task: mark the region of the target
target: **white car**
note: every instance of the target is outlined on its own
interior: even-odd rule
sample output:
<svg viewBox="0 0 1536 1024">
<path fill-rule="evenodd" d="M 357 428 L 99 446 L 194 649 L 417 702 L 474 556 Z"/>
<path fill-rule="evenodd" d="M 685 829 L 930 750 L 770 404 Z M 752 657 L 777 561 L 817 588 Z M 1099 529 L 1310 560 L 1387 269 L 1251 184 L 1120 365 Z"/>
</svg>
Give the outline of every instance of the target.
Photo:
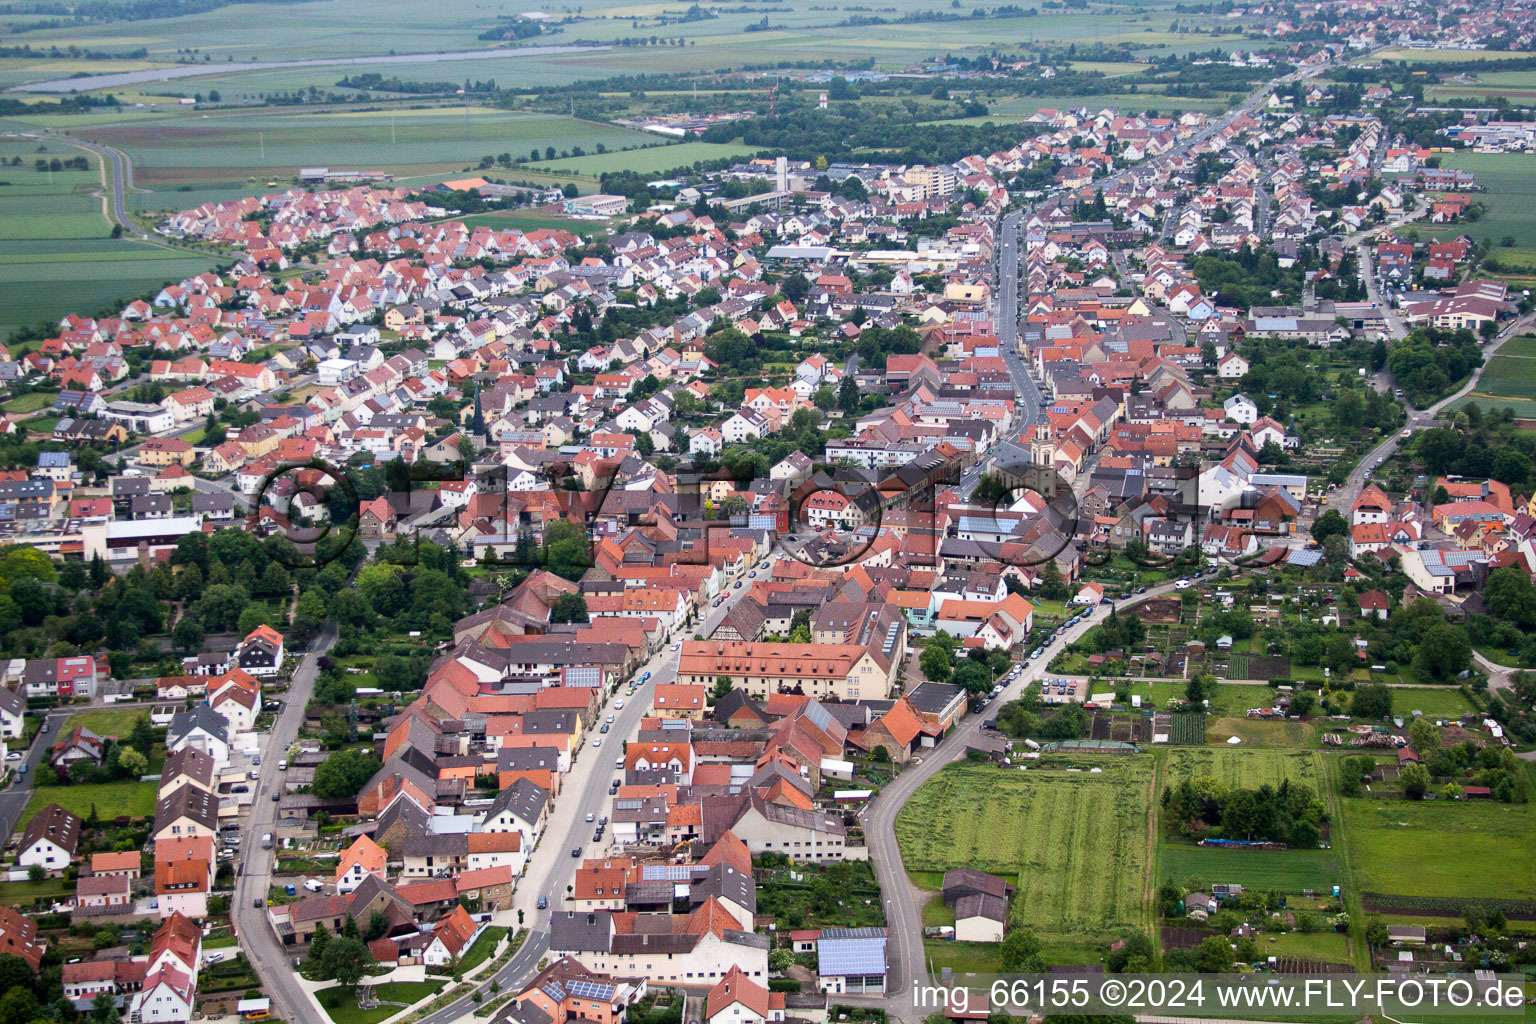
<svg viewBox="0 0 1536 1024">
<path fill-rule="evenodd" d="M 600 747 L 602 744 L 602 740 L 601 735 L 593 740 L 593 747 L 596 748 Z"/>
<path fill-rule="evenodd" d="M 24 755 L 19 751 L 12 751 L 6 754 L 5 759 L 8 762 L 21 761 Z"/>
<path fill-rule="evenodd" d="M 616 710 L 622 710 L 625 702 L 622 699 L 615 702 L 614 706 Z"/>
<path fill-rule="evenodd" d="M 1178 580 L 1175 584 L 1175 588 L 1178 590 L 1186 589 L 1191 586 L 1191 581 L 1186 578 Z"/>
</svg>

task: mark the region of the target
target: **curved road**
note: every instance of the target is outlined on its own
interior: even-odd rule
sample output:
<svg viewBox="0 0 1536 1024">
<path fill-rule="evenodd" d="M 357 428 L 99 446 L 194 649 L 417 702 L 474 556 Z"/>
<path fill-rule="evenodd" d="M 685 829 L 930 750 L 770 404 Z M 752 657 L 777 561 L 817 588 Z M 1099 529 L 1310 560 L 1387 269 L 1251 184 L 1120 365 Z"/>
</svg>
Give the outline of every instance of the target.
<svg viewBox="0 0 1536 1024">
<path fill-rule="evenodd" d="M 981 733 L 981 723 L 988 715 L 988 710 L 968 717 L 933 748 L 922 752 L 922 764 L 910 764 L 868 805 L 862 815 L 866 841 L 885 903 L 888 936 L 887 1009 L 897 1009 L 893 999 L 906 991 L 923 968 L 921 911 L 917 891 L 907 878 L 894 831 L 895 818 L 912 794 L 944 766 L 963 757 L 967 745 Z M 1102 620 L 1109 606 L 1095 606 L 1083 622 L 1047 643 L 1039 658 L 1021 663 L 1026 667 L 988 707 L 998 707 L 1019 697 L 1026 686 L 1040 678 L 1055 655 Z M 1117 612 L 1176 590 L 1175 583 L 1164 583 L 1115 605 Z"/>
<path fill-rule="evenodd" d="M 65 144 L 92 153 L 101 159 L 103 186 L 107 191 L 103 196 L 105 214 L 108 220 L 144 241 L 155 241 L 131 220 L 126 209 L 126 192 L 132 185 L 132 160 L 125 152 L 105 145 L 83 140 L 64 134 L 41 134 L 34 132 L 15 133 L 15 137 Z"/>
</svg>

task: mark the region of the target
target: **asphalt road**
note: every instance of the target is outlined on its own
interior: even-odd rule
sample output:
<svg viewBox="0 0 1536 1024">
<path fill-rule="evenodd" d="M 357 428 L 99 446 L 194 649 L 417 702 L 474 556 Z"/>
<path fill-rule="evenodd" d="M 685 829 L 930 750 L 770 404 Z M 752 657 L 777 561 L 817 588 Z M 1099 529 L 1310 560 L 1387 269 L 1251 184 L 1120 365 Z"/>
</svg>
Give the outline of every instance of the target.
<svg viewBox="0 0 1536 1024">
<path fill-rule="evenodd" d="M 31 798 L 36 774 L 47 762 L 47 755 L 52 742 L 56 739 L 64 721 L 82 709 L 68 708 L 49 712 L 45 719 L 47 731 L 39 731 L 30 747 L 25 749 L 23 762 L 7 762 L 7 767 L 14 768 L 25 762 L 28 766 L 27 774 L 13 777 L 11 784 L 0 793 L 0 835 L 9 838 L 15 831 L 23 811 Z"/>
<path fill-rule="evenodd" d="M 698 632 L 707 636 L 749 589 L 753 579 L 743 574 L 739 591 L 731 581 L 724 591 L 728 598 L 718 608 L 711 603 L 698 625 L 680 627 L 636 674 L 637 681 L 648 671 L 652 678 L 637 687 L 634 697 L 625 697 L 623 687 L 610 699 L 574 757 L 571 769 L 561 780 L 561 792 L 515 891 L 513 907 L 521 912 L 528 934 L 518 952 L 499 971 L 479 977 L 473 991 L 482 991 L 494 978 L 503 991 L 514 991 L 533 977 L 539 960 L 548 952 L 550 917 L 564 909 L 564 900 L 580 860 L 613 852 L 610 847 L 593 844 L 595 825 L 586 821 L 588 813 L 595 818 L 609 815 L 609 784 L 624 774 L 615 761 L 624 754 L 624 739 L 634 737 L 651 706 L 652 686 L 670 684 L 676 677 L 680 653 L 671 647 Z M 445 1024 L 472 1013 L 476 1006 L 468 990 L 464 997 L 423 1019 L 422 1024 Z M 758 579 L 765 578 L 781 555 L 774 554 L 752 569 Z M 606 736 L 599 731 L 607 715 L 615 717 Z M 548 910 L 537 909 L 539 896 L 547 898 Z"/>
<path fill-rule="evenodd" d="M 124 152 L 115 148 L 65 135 L 49 135 L 49 139 L 92 152 L 100 157 L 107 172 L 108 185 L 110 190 L 106 198 L 111 220 L 126 232 L 147 240 L 150 236 L 136 225 L 129 217 L 126 208 L 126 191 L 132 184 L 132 159 Z"/>
<path fill-rule="evenodd" d="M 1099 605 L 1079 625 L 1050 640 L 1039 658 L 1021 663 L 1025 668 L 983 712 L 969 716 L 935 747 L 921 752 L 922 763 L 906 767 L 867 807 L 862 817 L 866 840 L 885 903 L 888 935 L 887 1008 L 897 1009 L 894 998 L 902 995 L 922 969 L 922 917 L 917 892 L 907 878 L 894 832 L 895 817 L 914 792 L 944 766 L 963 757 L 967 745 L 981 733 L 981 723 L 1004 704 L 1019 697 L 1026 686 L 1046 674 L 1046 665 L 1067 645 L 1075 641 L 1107 615 L 1108 606 Z M 1115 605 L 1120 610 L 1176 590 L 1174 583 L 1165 583 Z"/>
<path fill-rule="evenodd" d="M 276 767 L 297 736 L 318 675 L 318 659 L 330 649 L 338 637 L 335 623 L 328 623 L 294 672 L 280 712 L 262 750 L 263 762 L 250 811 L 243 828 L 231 916 L 240 942 L 278 1016 L 289 1022 L 324 1019 L 319 1007 L 298 982 L 291 960 L 292 952 L 284 948 L 267 920 L 265 905 L 277 849 L 262 850 L 261 835 L 275 832 L 276 803 L 271 795 L 281 792 L 285 775 Z M 258 899 L 262 907 L 252 905 Z"/>
<path fill-rule="evenodd" d="M 516 954 L 497 971 L 483 975 L 461 998 L 423 1019 L 422 1024 L 443 1024 L 468 1015 L 476 1008 L 471 992 L 484 990 L 494 979 L 504 992 L 531 979 L 549 947 L 549 917 L 560 910 L 581 858 L 601 856 L 611 849 L 593 844 L 594 825 L 585 818 L 608 815 L 609 783 L 623 774 L 614 761 L 624 754 L 624 737 L 634 737 L 651 705 L 650 687 L 675 680 L 679 655 L 671 646 L 698 631 L 706 636 L 748 591 L 752 578 L 743 573 L 741 589 L 727 583 L 725 600 L 718 608 L 711 604 L 698 624 L 681 626 L 636 674 L 637 681 L 647 671 L 652 677 L 627 698 L 622 687 L 608 701 L 575 753 L 570 771 L 561 780 L 561 792 L 514 892 L 513 908 L 521 913 L 527 936 Z M 260 835 L 274 831 L 276 803 L 270 797 L 282 783 L 275 765 L 295 738 L 318 673 L 317 659 L 336 641 L 334 626 L 328 626 L 294 675 L 285 704 L 263 751 L 263 770 L 244 831 L 232 913 L 241 942 L 279 1016 L 292 1022 L 319 1018 L 319 1008 L 298 981 L 292 965 L 293 950 L 283 947 L 267 921 L 264 903 L 270 886 L 275 850 L 261 850 Z M 775 554 L 751 570 L 764 579 L 781 555 Z M 606 736 L 599 730 L 609 714 L 615 718 Z M 539 896 L 547 898 L 548 910 L 537 909 Z M 5 795 L 0 795 L 0 814 L 4 814 Z"/>
<path fill-rule="evenodd" d="M 1465 384 L 1456 391 L 1423 410 L 1416 410 L 1404 400 L 1408 415 L 1408 428 L 1414 431 L 1437 425 L 1442 411 L 1474 390 L 1483 374 L 1487 364 L 1505 341 L 1529 329 L 1536 320 L 1536 311 L 1509 323 L 1483 351 L 1484 364 L 1476 369 Z M 1388 458 L 1407 440 L 1398 429 L 1361 459 L 1342 485 L 1325 498 L 1321 509 L 1336 509 L 1348 519 L 1354 502 L 1378 463 Z M 1390 375 L 1384 371 L 1373 381 L 1378 390 L 1384 390 L 1383 382 L 1390 383 Z"/>
</svg>

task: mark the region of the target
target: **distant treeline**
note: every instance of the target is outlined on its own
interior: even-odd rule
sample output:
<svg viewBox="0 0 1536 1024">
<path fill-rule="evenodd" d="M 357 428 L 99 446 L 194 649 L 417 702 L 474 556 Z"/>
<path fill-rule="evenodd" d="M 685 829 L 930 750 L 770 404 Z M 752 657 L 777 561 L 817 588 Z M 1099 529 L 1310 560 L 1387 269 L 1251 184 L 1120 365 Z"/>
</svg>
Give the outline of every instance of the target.
<svg viewBox="0 0 1536 1024">
<path fill-rule="evenodd" d="M 29 59 L 80 59 L 97 61 L 131 59 L 145 59 L 148 55 L 147 48 L 142 46 L 130 51 L 108 52 L 81 48 L 73 45 L 63 48 L 56 46 L 44 48 L 34 48 L 29 45 L 0 47 L 0 58 Z"/>
<path fill-rule="evenodd" d="M 336 83 L 337 87 L 363 90 L 411 94 L 433 94 L 454 93 L 462 88 L 466 93 L 490 93 L 498 90 L 494 79 L 490 80 L 459 83 L 449 82 L 425 82 L 405 80 L 395 77 L 386 79 L 377 73 L 365 73 L 342 78 Z"/>
<path fill-rule="evenodd" d="M 479 34 L 478 39 L 489 41 L 511 41 L 534 37 L 543 33 L 542 24 L 520 16 L 501 16 L 495 26 Z"/>
<path fill-rule="evenodd" d="M 7 97 L 0 97 L 0 116 L 67 114 L 85 113 L 103 107 L 114 107 L 119 105 L 115 96 L 98 97 L 86 94 L 67 97 L 54 104 L 28 102 Z"/>
</svg>

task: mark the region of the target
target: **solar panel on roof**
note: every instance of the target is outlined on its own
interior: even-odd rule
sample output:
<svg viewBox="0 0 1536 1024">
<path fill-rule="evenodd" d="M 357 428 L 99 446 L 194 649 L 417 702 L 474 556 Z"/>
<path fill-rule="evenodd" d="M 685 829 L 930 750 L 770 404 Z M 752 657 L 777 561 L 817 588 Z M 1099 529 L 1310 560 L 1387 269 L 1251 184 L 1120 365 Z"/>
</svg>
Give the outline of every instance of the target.
<svg viewBox="0 0 1536 1024">
<path fill-rule="evenodd" d="M 815 702 L 811 702 L 806 706 L 805 715 L 814 725 L 825 731 L 829 726 L 831 721 L 830 714 L 823 706 Z"/>
<path fill-rule="evenodd" d="M 645 865 L 642 869 L 642 879 L 646 881 L 668 881 L 672 882 L 690 880 L 692 876 L 692 868 L 687 865 L 663 864 Z"/>
<path fill-rule="evenodd" d="M 606 984 L 583 980 L 576 980 L 569 983 L 570 992 L 575 996 L 583 998 L 605 999 L 611 997 L 614 991 L 614 986 Z"/>
<path fill-rule="evenodd" d="M 883 936 L 879 938 L 840 938 L 828 939 L 824 934 L 818 943 L 818 955 L 819 973 L 824 976 L 859 976 L 882 975 L 886 972 L 885 941 Z"/>
</svg>

